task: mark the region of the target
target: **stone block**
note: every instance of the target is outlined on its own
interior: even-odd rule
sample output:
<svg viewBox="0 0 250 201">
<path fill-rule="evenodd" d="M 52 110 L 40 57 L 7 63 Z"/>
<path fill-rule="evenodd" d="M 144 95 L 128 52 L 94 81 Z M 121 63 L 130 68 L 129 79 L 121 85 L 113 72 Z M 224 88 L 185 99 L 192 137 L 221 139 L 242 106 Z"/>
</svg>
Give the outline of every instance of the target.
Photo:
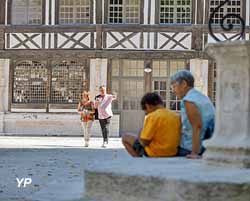
<svg viewBox="0 0 250 201">
<path fill-rule="evenodd" d="M 40 136 L 45 135 L 72 136 L 79 136 L 83 135 L 83 131 L 81 125 L 80 118 L 78 114 L 71 113 L 67 114 L 35 113 L 9 113 L 5 114 L 4 123 L 4 134 L 23 135 L 36 135 Z M 119 115 L 114 115 L 111 121 L 110 132 L 110 137 L 119 137 Z M 91 130 L 92 136 L 97 137 L 102 137 L 99 121 L 95 120 Z"/>
<path fill-rule="evenodd" d="M 237 168 L 217 167 L 204 164 L 201 160 L 189 160 L 184 158 L 150 159 L 141 158 L 137 159 L 124 157 L 124 159 L 115 159 L 112 161 L 105 161 L 93 163 L 85 172 L 85 183 L 86 195 L 94 200 L 101 201 L 153 201 L 199 201 L 203 200 L 208 201 L 250 201 L 250 170 Z"/>
</svg>

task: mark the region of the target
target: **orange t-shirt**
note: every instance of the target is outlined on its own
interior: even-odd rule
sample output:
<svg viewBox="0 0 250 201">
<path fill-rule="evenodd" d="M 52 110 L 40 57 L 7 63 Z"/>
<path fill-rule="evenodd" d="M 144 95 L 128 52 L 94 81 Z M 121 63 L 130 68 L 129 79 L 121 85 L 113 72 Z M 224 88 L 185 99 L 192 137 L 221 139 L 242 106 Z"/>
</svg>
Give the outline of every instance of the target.
<svg viewBox="0 0 250 201">
<path fill-rule="evenodd" d="M 180 141 L 181 126 L 181 122 L 180 118 L 178 114 L 168 109 L 162 108 L 148 114 L 145 118 L 144 122 L 144 126 L 141 132 L 140 139 L 150 141 L 149 145 L 145 147 L 145 150 L 150 157 L 157 157 L 176 156 L 177 152 Z"/>
</svg>

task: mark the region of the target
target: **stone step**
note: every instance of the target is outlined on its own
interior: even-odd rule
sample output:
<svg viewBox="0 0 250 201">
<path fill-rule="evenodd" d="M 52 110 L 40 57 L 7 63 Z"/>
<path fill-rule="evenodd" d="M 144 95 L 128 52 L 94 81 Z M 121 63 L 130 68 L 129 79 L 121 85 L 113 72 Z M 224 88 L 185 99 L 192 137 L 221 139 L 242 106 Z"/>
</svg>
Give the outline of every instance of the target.
<svg viewBox="0 0 250 201">
<path fill-rule="evenodd" d="M 184 201 L 199 201 L 203 200 L 208 201 L 250 201 L 250 169 L 246 169 L 210 166 L 201 160 L 189 160 L 185 158 L 152 159 L 146 158 L 125 158 L 111 161 L 101 161 L 88 167 L 85 172 L 85 183 L 86 195 L 97 201 Z"/>
</svg>

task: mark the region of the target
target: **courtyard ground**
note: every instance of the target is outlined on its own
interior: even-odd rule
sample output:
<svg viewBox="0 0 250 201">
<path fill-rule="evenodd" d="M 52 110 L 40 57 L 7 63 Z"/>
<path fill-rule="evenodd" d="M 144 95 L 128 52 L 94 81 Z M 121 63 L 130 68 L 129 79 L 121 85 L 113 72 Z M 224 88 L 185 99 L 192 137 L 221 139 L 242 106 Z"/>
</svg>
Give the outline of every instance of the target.
<svg viewBox="0 0 250 201">
<path fill-rule="evenodd" d="M 109 145 L 106 149 L 101 148 L 102 140 L 101 138 L 96 138 L 92 139 L 89 148 L 84 148 L 84 143 L 83 138 L 79 137 L 12 137 L 0 136 L 0 201 L 74 201 L 89 200 L 83 197 L 84 191 L 84 169 L 94 163 L 104 161 L 126 158 L 129 157 L 123 149 L 120 138 L 114 138 L 110 139 Z M 22 179 L 23 178 L 32 178 L 32 183 L 24 188 L 22 185 L 19 189 L 16 178 Z"/>
</svg>

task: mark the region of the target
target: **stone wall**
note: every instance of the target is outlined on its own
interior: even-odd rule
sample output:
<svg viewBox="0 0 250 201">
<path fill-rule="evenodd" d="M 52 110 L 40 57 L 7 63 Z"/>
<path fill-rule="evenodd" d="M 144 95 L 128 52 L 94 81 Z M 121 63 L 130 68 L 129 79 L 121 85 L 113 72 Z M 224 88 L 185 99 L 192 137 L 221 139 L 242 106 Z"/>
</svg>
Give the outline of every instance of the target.
<svg viewBox="0 0 250 201">
<path fill-rule="evenodd" d="M 54 113 L 8 113 L 4 115 L 3 123 L 4 127 L 3 131 L 0 135 L 46 135 L 50 136 L 54 135 L 67 136 L 79 136 L 84 134 L 81 127 L 80 119 L 78 114 L 70 113 L 64 114 Z M 110 132 L 110 136 L 115 137 L 119 137 L 119 126 L 120 116 L 115 114 L 111 121 Z M 96 119 L 92 128 L 92 136 L 101 137 L 101 131 L 99 123 Z"/>
</svg>

